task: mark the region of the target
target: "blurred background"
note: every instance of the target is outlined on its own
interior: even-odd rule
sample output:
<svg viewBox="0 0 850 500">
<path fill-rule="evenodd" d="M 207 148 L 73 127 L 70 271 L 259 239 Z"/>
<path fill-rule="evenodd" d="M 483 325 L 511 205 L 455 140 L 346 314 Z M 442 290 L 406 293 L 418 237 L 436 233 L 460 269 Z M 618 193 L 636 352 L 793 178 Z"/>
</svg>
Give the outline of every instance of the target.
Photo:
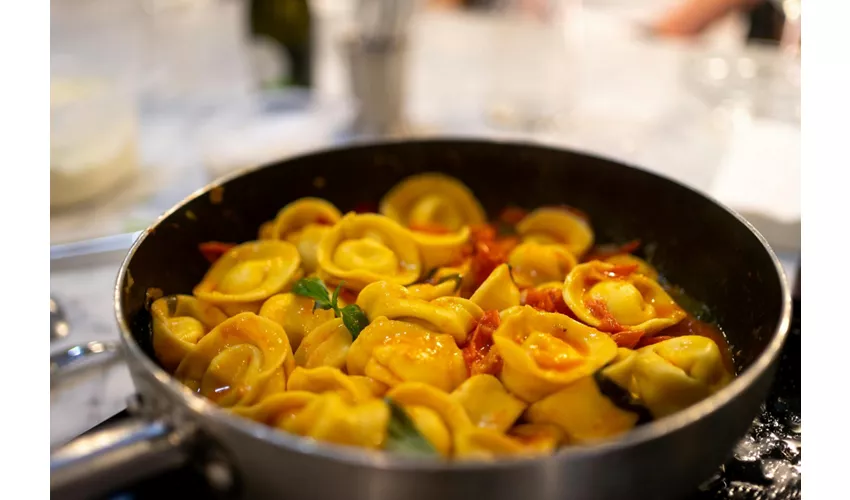
<svg viewBox="0 0 850 500">
<path fill-rule="evenodd" d="M 800 0 L 51 0 L 51 289 L 67 320 L 66 334 L 51 344 L 53 348 L 117 337 L 111 312 L 111 288 L 123 250 L 133 239 L 126 234 L 143 229 L 174 204 L 221 175 L 319 148 L 378 138 L 446 136 L 511 138 L 569 147 L 611 157 L 679 180 L 739 210 L 763 232 L 795 273 L 800 243 Z M 94 385 L 70 394 L 51 394 L 53 441 L 75 434 L 120 409 L 131 389 L 125 376 L 105 377 Z M 72 263 L 64 257 L 104 242 L 113 242 L 98 262 Z"/>
</svg>

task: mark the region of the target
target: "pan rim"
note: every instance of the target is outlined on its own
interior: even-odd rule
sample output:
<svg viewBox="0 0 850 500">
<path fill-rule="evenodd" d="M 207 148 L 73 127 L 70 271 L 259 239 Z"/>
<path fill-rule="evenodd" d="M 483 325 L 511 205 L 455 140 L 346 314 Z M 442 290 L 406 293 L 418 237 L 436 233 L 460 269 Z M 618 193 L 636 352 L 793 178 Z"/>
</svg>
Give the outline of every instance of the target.
<svg viewBox="0 0 850 500">
<path fill-rule="evenodd" d="M 689 426 L 732 402 L 758 380 L 777 361 L 790 327 L 792 300 L 786 274 L 775 252 L 757 229 L 737 212 L 706 193 L 701 192 L 670 177 L 620 160 L 589 153 L 584 151 L 526 140 L 490 138 L 430 137 L 423 139 L 392 139 L 376 141 L 361 140 L 346 144 L 331 146 L 279 160 L 241 169 L 216 179 L 192 193 L 164 213 L 138 236 L 122 262 L 115 284 L 113 296 L 114 313 L 121 333 L 121 341 L 130 362 L 138 363 L 168 392 L 171 399 L 180 401 L 182 406 L 197 414 L 197 418 L 210 419 L 218 425 L 292 451 L 356 466 L 392 470 L 447 473 L 554 465 L 602 455 L 650 442 Z M 146 355 L 133 337 L 131 327 L 124 319 L 122 298 L 123 284 L 136 251 L 150 234 L 165 220 L 196 198 L 241 176 L 288 162 L 350 150 L 365 149 L 399 144 L 418 144 L 495 145 L 548 150 L 552 152 L 565 152 L 641 171 L 647 175 L 659 178 L 706 199 L 727 212 L 748 229 L 758 240 L 771 259 L 780 282 L 782 304 L 779 321 L 767 346 L 746 370 L 720 391 L 685 409 L 634 429 L 622 436 L 588 446 L 563 448 L 553 455 L 531 458 L 501 458 L 495 461 L 445 461 L 423 460 L 306 439 L 236 415 L 202 398 L 181 384 Z"/>
</svg>

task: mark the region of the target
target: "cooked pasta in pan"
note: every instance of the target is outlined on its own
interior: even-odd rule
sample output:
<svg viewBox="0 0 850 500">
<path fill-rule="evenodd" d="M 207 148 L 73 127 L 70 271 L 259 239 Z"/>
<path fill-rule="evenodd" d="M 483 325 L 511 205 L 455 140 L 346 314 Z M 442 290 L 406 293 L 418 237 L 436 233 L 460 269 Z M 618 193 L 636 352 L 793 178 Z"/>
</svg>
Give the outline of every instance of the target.
<svg viewBox="0 0 850 500">
<path fill-rule="evenodd" d="M 442 174 L 421 174 L 402 181 L 381 199 L 377 213 L 342 212 L 327 200 L 306 197 L 285 205 L 275 218 L 259 227 L 256 241 L 202 244 L 200 250 L 212 265 L 190 295 L 161 296 L 150 305 L 154 352 L 162 367 L 190 389 L 235 414 L 308 439 L 408 455 L 453 460 L 489 460 L 547 455 L 569 446 L 586 446 L 623 435 L 637 426 L 676 413 L 722 389 L 735 377 L 728 348 L 718 326 L 704 323 L 685 310 L 681 290 L 670 285 L 649 262 L 638 256 L 639 242 L 617 246 L 597 244 L 590 218 L 568 206 L 535 207 L 530 213 L 512 206 L 490 221 L 473 192 L 458 180 Z"/>
</svg>

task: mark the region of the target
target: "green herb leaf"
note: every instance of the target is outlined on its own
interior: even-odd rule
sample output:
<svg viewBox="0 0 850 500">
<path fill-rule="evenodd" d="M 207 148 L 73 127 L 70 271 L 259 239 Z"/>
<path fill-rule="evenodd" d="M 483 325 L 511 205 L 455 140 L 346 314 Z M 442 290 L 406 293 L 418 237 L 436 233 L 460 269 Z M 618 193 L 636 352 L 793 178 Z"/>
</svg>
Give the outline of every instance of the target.
<svg viewBox="0 0 850 500">
<path fill-rule="evenodd" d="M 369 324 L 368 318 L 362 309 L 357 304 L 351 304 L 340 309 L 340 315 L 342 318 L 344 324 L 351 334 L 353 339 L 357 338 L 362 330 Z"/>
<path fill-rule="evenodd" d="M 328 290 L 319 278 L 314 277 L 300 279 L 293 285 L 292 292 L 297 295 L 306 297 L 314 300 L 314 311 L 316 308 L 325 310 L 334 308 L 334 305 L 330 298 L 330 295 Z"/>
<path fill-rule="evenodd" d="M 455 280 L 455 285 L 454 292 L 461 288 L 462 280 L 462 276 L 456 273 L 455 274 L 451 274 L 438 279 L 437 283 L 438 285 L 451 280 Z"/>
<path fill-rule="evenodd" d="M 330 303 L 337 315 L 339 315 L 338 300 L 339 295 L 343 285 L 344 281 L 338 284 L 333 293 Z"/>
<path fill-rule="evenodd" d="M 390 417 L 387 428 L 387 439 L 385 445 L 385 449 L 389 451 L 412 456 L 437 456 L 438 454 L 432 444 L 422 435 L 406 412 L 390 398 L 384 398 L 390 410 Z"/>
</svg>

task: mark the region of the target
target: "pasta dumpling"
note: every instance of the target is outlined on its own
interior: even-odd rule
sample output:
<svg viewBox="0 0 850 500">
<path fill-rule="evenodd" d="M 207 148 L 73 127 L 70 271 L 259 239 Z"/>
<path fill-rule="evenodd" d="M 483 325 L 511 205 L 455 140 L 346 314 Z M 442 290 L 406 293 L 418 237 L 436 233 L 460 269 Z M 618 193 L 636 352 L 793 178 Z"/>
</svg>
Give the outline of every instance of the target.
<svg viewBox="0 0 850 500">
<path fill-rule="evenodd" d="M 282 428 L 289 432 L 321 441 L 370 449 L 382 449 L 387 433 L 387 426 L 389 419 L 389 408 L 381 399 L 372 399 L 356 403 L 347 401 L 343 396 L 336 392 L 326 392 L 317 396 L 308 403 L 296 414 L 283 422 Z"/>
<path fill-rule="evenodd" d="M 593 243 L 594 235 L 591 227 L 587 221 L 573 212 L 564 208 L 546 207 L 534 210 L 522 219 L 516 226 L 517 231 L 522 237 L 524 242 L 532 242 L 542 244 L 556 244 L 566 247 L 571 254 L 578 257 L 586 253 Z"/>
<path fill-rule="evenodd" d="M 631 254 L 624 253 L 611 256 L 603 259 L 604 262 L 618 266 L 636 266 L 635 272 L 641 274 L 654 281 L 657 281 L 659 276 L 657 271 L 654 267 L 644 260 Z"/>
<path fill-rule="evenodd" d="M 461 352 L 450 335 L 432 332 L 418 325 L 402 321 L 391 320 L 385 317 L 378 317 L 371 322 L 359 335 L 349 348 L 346 365 L 348 373 L 354 375 L 365 375 L 390 386 L 395 386 L 403 382 L 413 381 L 426 383 L 445 391 L 451 391 L 467 378 L 467 369 Z"/>
<path fill-rule="evenodd" d="M 451 456 L 454 445 L 454 437 L 460 432 L 475 427 L 460 403 L 445 392 L 438 389 L 431 385 L 417 382 L 407 382 L 390 389 L 386 395 L 390 399 L 404 408 L 419 430 L 443 456 Z"/>
<path fill-rule="evenodd" d="M 720 350 L 714 341 L 706 337 L 693 335 L 671 338 L 633 351 L 623 348 L 618 351 L 617 361 L 602 371 L 603 375 L 631 394 L 645 406 L 656 419 L 676 412 L 693 404 L 725 387 L 732 380 L 732 373 L 726 368 Z"/>
<path fill-rule="evenodd" d="M 476 304 L 483 310 L 494 310 L 501 311 L 508 308 L 520 305 L 520 290 L 512 280 L 510 268 L 506 263 L 498 266 L 470 297 L 470 301 Z"/>
<path fill-rule="evenodd" d="M 592 376 L 588 376 L 575 381 L 556 392 L 532 404 L 526 412 L 527 419 L 530 423 L 555 425 L 565 432 L 566 439 L 575 444 L 583 444 L 619 435 L 634 427 L 640 417 L 636 414 L 619 408 L 601 392 Z"/>
<path fill-rule="evenodd" d="M 502 319 L 501 323 L 493 336 L 495 346 L 503 359 L 503 365 L 500 378 L 505 387 L 513 394 L 528 403 L 534 402 L 560 389 L 581 378 L 590 375 L 613 359 L 617 353 L 617 345 L 608 335 L 580 323 L 562 314 L 541 312 L 527 306 L 520 306 Z"/>
<path fill-rule="evenodd" d="M 422 260 L 423 267 L 428 269 L 451 265 L 462 261 L 467 248 L 471 232 L 467 225 L 455 232 L 443 234 L 435 234 L 423 232 L 411 231 L 412 238 L 418 246 Z"/>
<path fill-rule="evenodd" d="M 250 405 L 268 395 L 284 391 L 286 387 L 286 377 L 294 368 L 292 351 L 284 330 L 274 322 L 251 313 L 243 313 L 226 320 L 217 326 L 200 340 L 194 349 L 185 356 L 175 371 L 175 377 L 185 385 L 221 406 Z"/>
<path fill-rule="evenodd" d="M 576 264 L 576 259 L 565 247 L 551 244 L 543 244 L 535 242 L 525 242 L 513 249 L 509 255 L 508 262 L 512 269 L 513 278 L 518 286 L 522 288 L 534 287 L 551 281 L 562 281 Z"/>
<path fill-rule="evenodd" d="M 380 202 L 380 213 L 414 230 L 436 231 L 445 230 L 451 232 L 457 231 L 468 225 L 483 224 L 486 220 L 485 212 L 471 191 L 457 179 L 443 174 L 435 173 L 426 173 L 408 177 L 388 192 Z"/>
<path fill-rule="evenodd" d="M 415 323 L 435 332 L 450 334 L 459 343 L 463 343 L 477 320 L 483 315 L 482 309 L 469 300 L 458 297 L 441 297 L 428 301 L 412 297 L 405 287 L 387 282 L 377 282 L 367 286 L 358 295 L 357 304 L 366 314 L 369 319 L 384 317 Z"/>
<path fill-rule="evenodd" d="M 320 198 L 304 197 L 286 205 L 280 210 L 274 220 L 271 235 L 277 239 L 284 240 L 296 233 L 312 225 L 321 226 L 331 226 L 337 223 L 342 217 L 341 213 L 332 203 Z"/>
<path fill-rule="evenodd" d="M 317 250 L 318 274 L 325 282 L 334 283 L 345 282 L 345 287 L 354 290 L 359 290 L 371 283 L 385 281 L 401 285 L 414 282 L 420 277 L 422 267 L 418 248 L 410 233 L 391 219 L 375 214 L 358 214 L 350 213 L 343 217 L 328 233 L 321 241 Z"/>
<path fill-rule="evenodd" d="M 286 333 L 293 349 L 298 349 L 304 337 L 318 327 L 334 318 L 334 312 L 330 310 L 314 309 L 315 300 L 290 293 L 276 294 L 265 301 L 259 311 L 259 315 L 272 320 L 281 325 Z"/>
<path fill-rule="evenodd" d="M 329 320 L 314 328 L 302 341 L 295 352 L 294 357 L 296 365 L 307 368 L 314 368 L 324 366 L 342 369 L 345 365 L 348 351 L 353 341 L 351 334 L 345 326 L 341 318 L 336 318 Z M 331 318 L 333 318 L 333 311 L 326 311 L 331 313 Z"/>
<path fill-rule="evenodd" d="M 199 284 L 193 290 L 194 295 L 200 299 L 216 304 L 253 303 L 264 300 L 280 292 L 298 276 L 300 260 L 297 250 L 291 243 L 269 240 L 244 243 L 229 250 L 213 264 Z"/>
<path fill-rule="evenodd" d="M 526 408 L 526 404 L 510 394 L 496 377 L 488 374 L 480 374 L 470 377 L 452 392 L 451 396 L 458 401 L 467 413 L 474 425 L 503 432 L 507 431 Z"/>
<path fill-rule="evenodd" d="M 687 315 L 664 290 L 659 284 L 646 276 L 636 272 L 637 265 L 619 266 L 599 261 L 592 261 L 575 267 L 564 280 L 563 297 L 564 301 L 580 320 L 594 327 L 611 332 L 627 330 L 653 334 L 682 320 Z"/>
<path fill-rule="evenodd" d="M 373 392 L 373 385 L 361 377 L 356 378 L 350 377 L 338 369 L 329 367 L 321 367 L 310 369 L 296 367 L 288 378 L 286 391 L 302 391 L 316 393 L 335 392 L 341 395 L 346 402 L 356 403 L 368 400 L 378 396 Z"/>
<path fill-rule="evenodd" d="M 184 295 L 174 295 L 160 298 L 153 302 L 150 309 L 152 317 L 152 344 L 157 358 L 166 370 L 173 371 L 180 363 L 187 353 L 191 351 L 202 337 L 219 324 L 227 319 L 226 315 L 216 307 L 198 300 L 192 296 Z"/>
</svg>

